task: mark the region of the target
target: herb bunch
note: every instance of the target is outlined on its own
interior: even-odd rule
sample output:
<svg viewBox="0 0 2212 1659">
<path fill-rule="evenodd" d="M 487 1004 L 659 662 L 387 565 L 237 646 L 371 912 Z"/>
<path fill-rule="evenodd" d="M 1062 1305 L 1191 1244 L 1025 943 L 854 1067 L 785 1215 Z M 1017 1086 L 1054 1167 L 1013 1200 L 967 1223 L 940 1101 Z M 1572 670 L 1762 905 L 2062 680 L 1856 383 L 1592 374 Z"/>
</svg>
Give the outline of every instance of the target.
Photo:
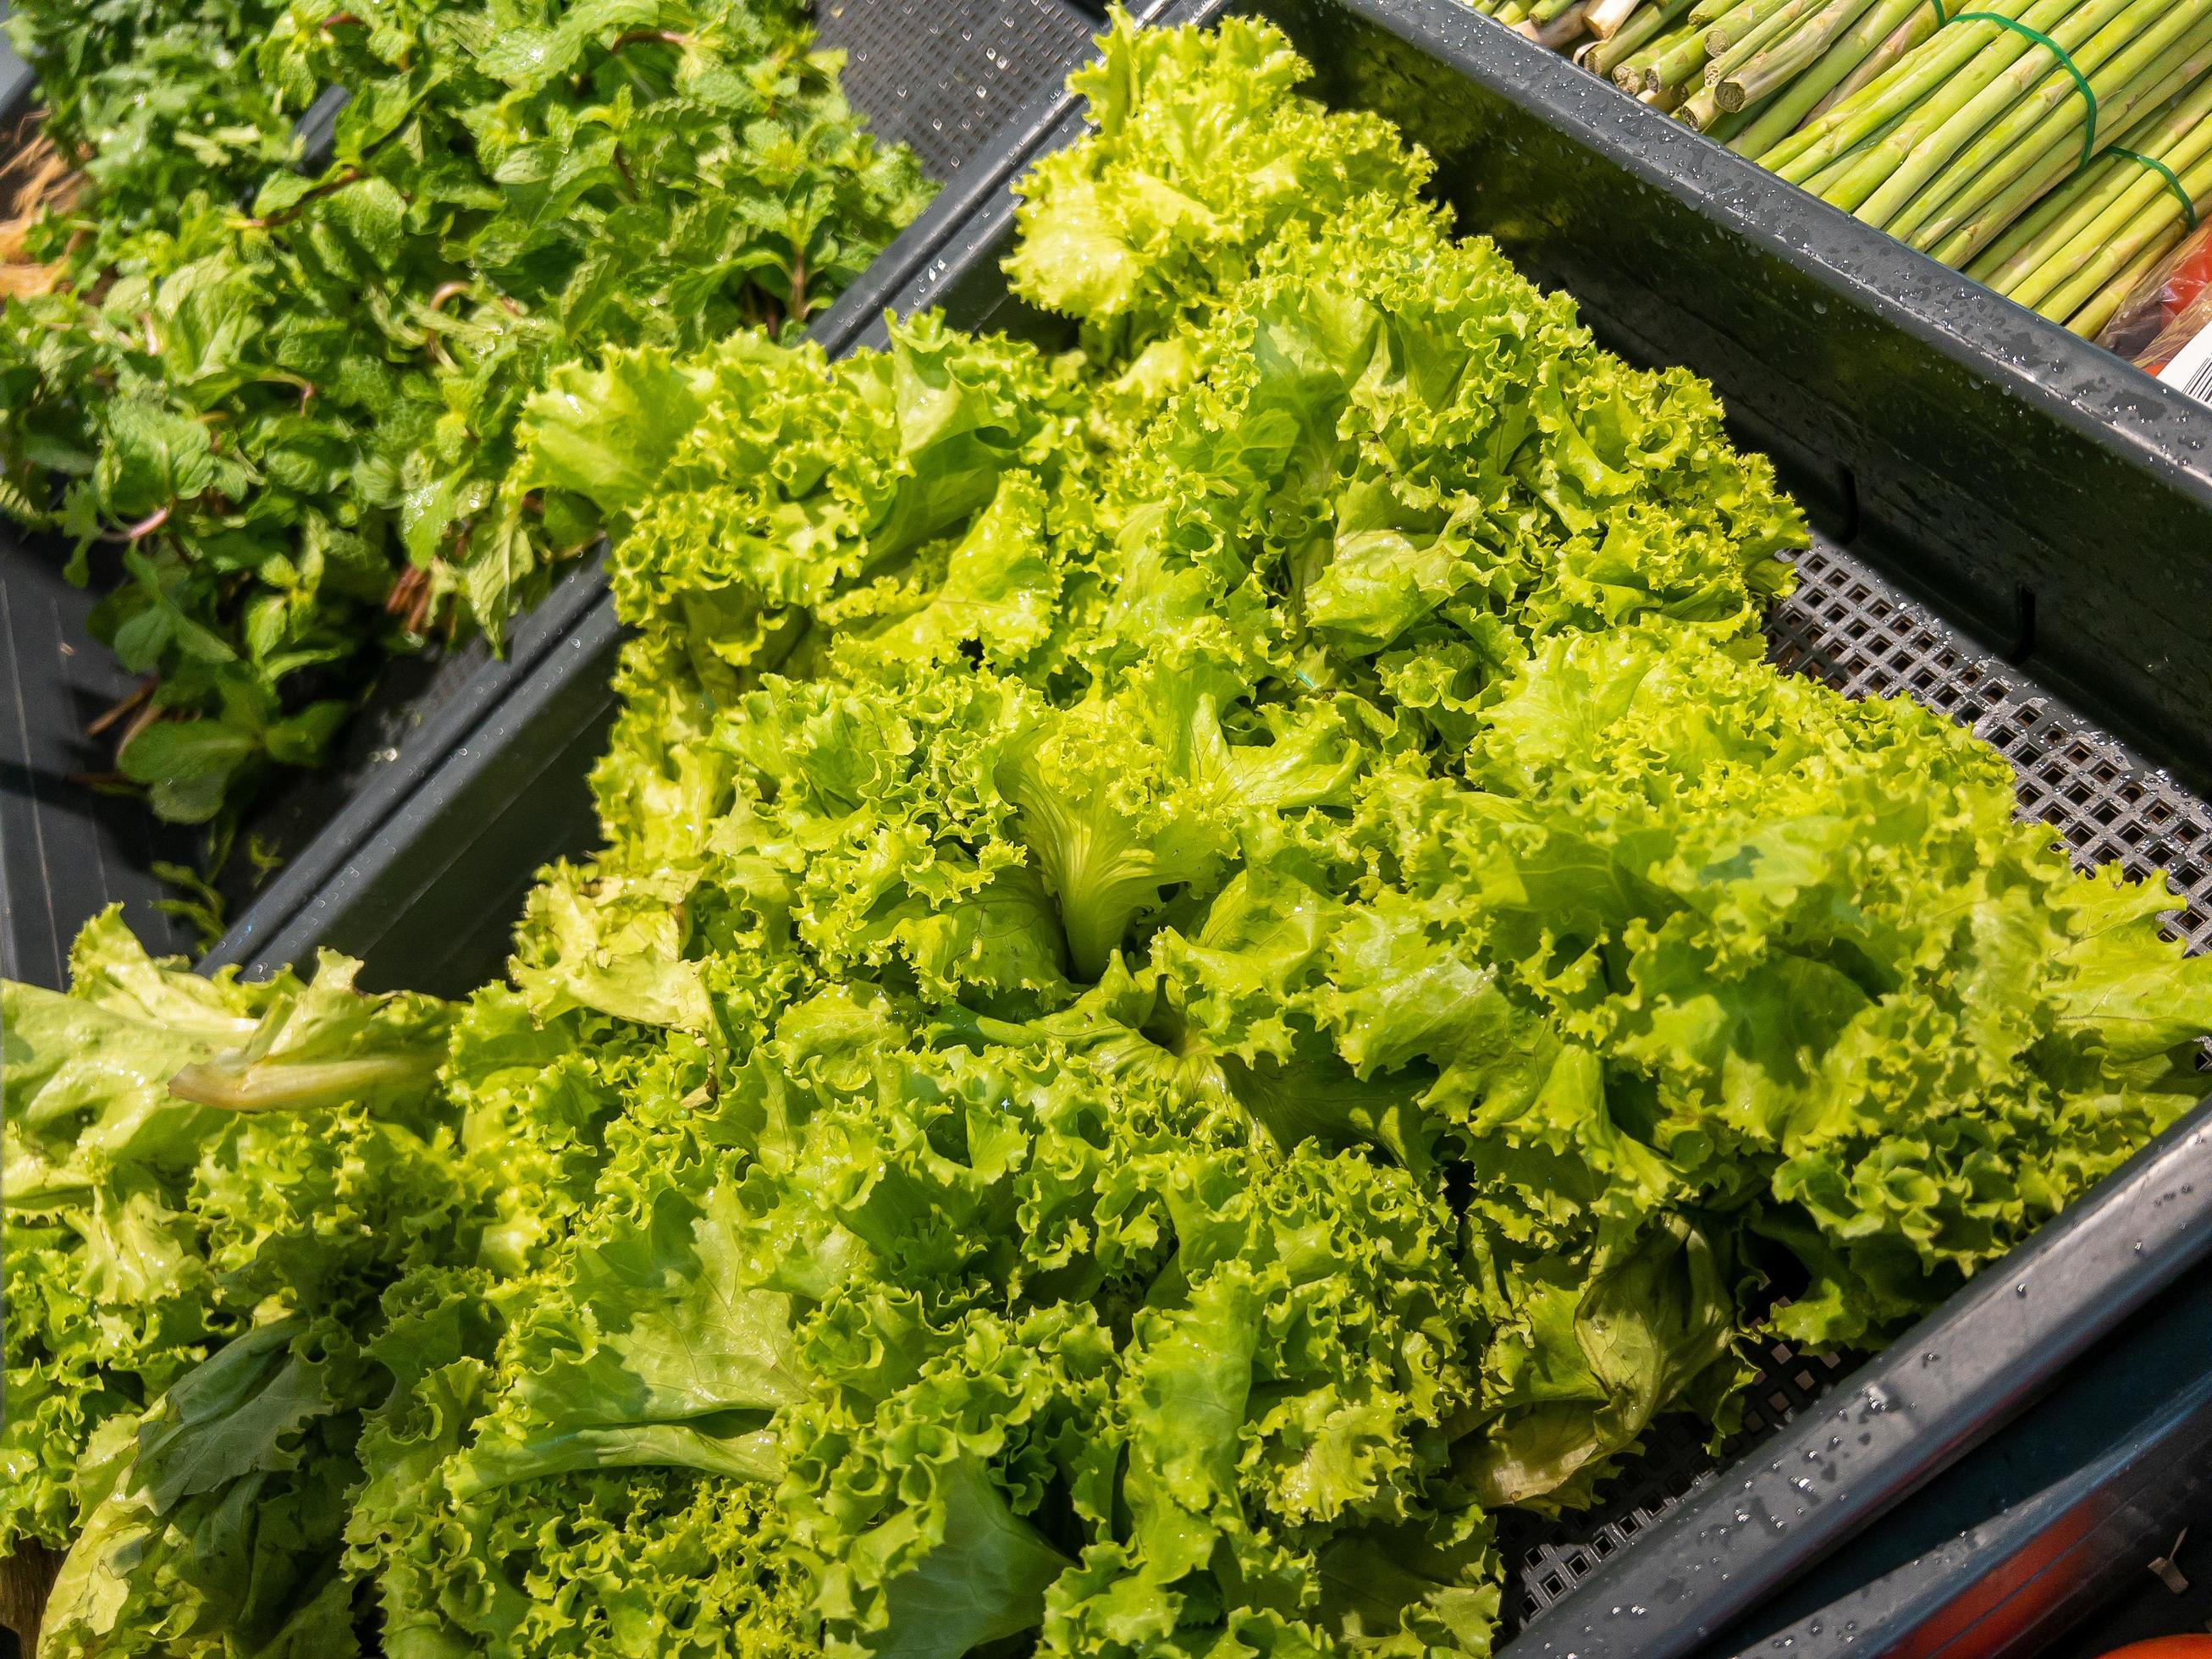
<svg viewBox="0 0 2212 1659">
<path fill-rule="evenodd" d="M 56 289 L 0 313 L 0 477 L 22 516 L 68 538 L 76 580 L 113 579 L 94 628 L 147 686 L 118 743 L 118 769 L 169 819 L 226 822 L 272 764 L 315 764 L 383 659 L 441 631 L 500 631 L 590 535 L 509 482 L 515 416 L 554 365 L 644 340 L 690 347 L 747 324 L 795 333 L 919 208 L 927 192 L 909 155 L 876 146 L 837 93 L 834 58 L 811 52 L 800 8 L 771 0 L 538 0 L 462 6 L 374 0 L 337 12 L 317 0 L 277 10 L 237 53 L 238 71 L 288 127 L 245 121 L 255 141 L 162 185 L 132 173 L 169 210 L 113 219 L 100 169 L 133 147 L 79 104 L 58 130 L 91 145 L 92 191 L 53 234 L 64 272 Z M 349 93 L 328 164 L 313 174 L 260 165 L 297 115 L 331 86 Z M 103 86 L 216 25 L 191 14 L 168 31 L 147 28 L 93 77 Z M 140 147 L 175 156 L 192 148 L 175 132 Z M 243 206 L 233 188 L 242 167 L 258 181 Z"/>
</svg>

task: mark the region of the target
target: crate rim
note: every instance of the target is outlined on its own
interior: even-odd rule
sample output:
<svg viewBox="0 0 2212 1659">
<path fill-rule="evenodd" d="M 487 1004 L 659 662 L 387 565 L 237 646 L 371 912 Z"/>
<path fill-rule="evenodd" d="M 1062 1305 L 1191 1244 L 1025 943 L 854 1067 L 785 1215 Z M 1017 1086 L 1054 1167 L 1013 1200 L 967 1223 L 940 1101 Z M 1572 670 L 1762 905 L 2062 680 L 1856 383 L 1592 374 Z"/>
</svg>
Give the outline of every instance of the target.
<svg viewBox="0 0 2212 1659">
<path fill-rule="evenodd" d="M 1374 24 L 1497 91 L 1545 96 L 1577 123 L 1565 136 L 1613 150 L 1625 172 L 1693 207 L 1741 240 L 1784 257 L 1850 303 L 1866 309 L 2120 456 L 2132 470 L 2160 477 L 2212 507 L 2212 409 L 2104 349 L 1784 179 L 1458 0 L 1322 0 Z M 1238 0 L 1205 0 L 1193 14 L 1235 9 Z M 1626 123 L 1626 146 L 1600 130 L 1602 122 Z M 2105 396 L 2065 395 L 2045 375 Z M 2007 331 L 2026 331 L 2015 354 L 2004 348 Z"/>
</svg>

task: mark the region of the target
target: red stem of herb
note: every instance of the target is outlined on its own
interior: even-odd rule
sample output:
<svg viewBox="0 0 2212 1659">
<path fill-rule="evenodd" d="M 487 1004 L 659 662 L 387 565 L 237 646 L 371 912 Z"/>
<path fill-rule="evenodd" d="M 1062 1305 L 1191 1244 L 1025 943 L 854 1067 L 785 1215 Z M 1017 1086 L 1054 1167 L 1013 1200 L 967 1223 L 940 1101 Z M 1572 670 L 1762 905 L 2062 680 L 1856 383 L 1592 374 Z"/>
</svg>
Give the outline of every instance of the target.
<svg viewBox="0 0 2212 1659">
<path fill-rule="evenodd" d="M 96 737 L 141 705 L 153 694 L 158 682 L 157 677 L 149 675 L 143 678 L 136 689 L 98 716 L 85 727 L 85 735 Z"/>
<path fill-rule="evenodd" d="M 404 616 L 414 609 L 418 593 L 427 591 L 429 574 L 424 568 L 410 564 L 396 580 L 388 592 L 384 609 L 389 615 Z"/>
<path fill-rule="evenodd" d="M 153 533 L 167 522 L 173 509 L 173 506 L 166 505 L 146 518 L 118 532 L 104 532 L 100 538 L 105 541 L 134 543 Z"/>
<path fill-rule="evenodd" d="M 163 717 L 163 711 L 155 703 L 149 702 L 140 708 L 117 739 L 115 750 L 118 757 L 147 727 Z"/>
</svg>

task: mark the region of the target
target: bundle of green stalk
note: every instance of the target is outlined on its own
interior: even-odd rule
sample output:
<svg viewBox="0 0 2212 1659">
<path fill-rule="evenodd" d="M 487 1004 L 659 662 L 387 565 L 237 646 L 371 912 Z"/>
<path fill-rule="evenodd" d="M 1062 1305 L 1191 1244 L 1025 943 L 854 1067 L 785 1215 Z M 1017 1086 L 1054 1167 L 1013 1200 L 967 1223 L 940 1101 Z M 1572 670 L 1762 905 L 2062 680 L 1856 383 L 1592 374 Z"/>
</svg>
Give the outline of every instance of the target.
<svg viewBox="0 0 2212 1659">
<path fill-rule="evenodd" d="M 1584 66 L 1861 219 L 2088 332 L 2117 303 L 2130 272 L 2140 275 L 2212 198 L 2204 116 L 2212 92 L 2212 0 L 1998 0 L 1975 9 L 1966 0 L 1503 0 L 1478 7 L 1553 46 L 1572 45 Z"/>
<path fill-rule="evenodd" d="M 88 185 L 31 240 L 55 272 L 51 291 L 0 308 L 0 507 L 75 544 L 74 578 L 113 582 L 92 627 L 143 683 L 139 696 L 96 723 L 115 744 L 113 787 L 141 789 L 164 818 L 212 824 L 216 850 L 271 766 L 315 764 L 385 660 L 442 633 L 500 630 L 592 536 L 511 482 L 515 419 L 552 370 L 614 344 L 698 345 L 750 323 L 794 335 L 927 199 L 910 155 L 874 145 L 839 95 L 835 58 L 811 52 L 806 9 L 796 0 L 178 0 L 150 9 L 95 7 L 73 36 L 54 0 L 38 0 L 19 31 L 51 84 L 54 131 Z M 297 172 L 292 122 L 331 87 L 349 94 L 326 167 Z M 179 110 L 145 96 L 176 79 L 179 58 L 202 62 Z"/>
<path fill-rule="evenodd" d="M 2086 336 L 2094 337 L 2138 284 L 2212 207 L 2212 76 L 2207 76 L 2183 95 L 2161 106 L 2065 185 L 2048 196 L 1975 259 L 1967 270 L 1996 289 Z"/>
</svg>

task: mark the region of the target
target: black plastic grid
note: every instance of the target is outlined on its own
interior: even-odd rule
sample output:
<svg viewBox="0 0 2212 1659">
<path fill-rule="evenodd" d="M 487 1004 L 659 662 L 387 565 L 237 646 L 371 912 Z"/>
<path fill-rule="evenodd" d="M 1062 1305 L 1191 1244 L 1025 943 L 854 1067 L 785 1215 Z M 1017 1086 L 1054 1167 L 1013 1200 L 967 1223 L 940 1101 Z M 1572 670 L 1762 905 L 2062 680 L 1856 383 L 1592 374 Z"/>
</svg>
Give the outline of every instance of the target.
<svg viewBox="0 0 2212 1659">
<path fill-rule="evenodd" d="M 1773 661 L 1807 672 L 1852 696 L 1902 693 L 1972 727 L 2007 757 L 2018 774 L 2022 816 L 2051 823 L 2079 865 L 2118 864 L 2137 878 L 2163 872 L 2181 895 L 2170 929 L 2195 951 L 2212 948 L 2212 812 L 2205 803 L 1996 659 L 1984 653 L 1851 556 L 1824 543 L 1801 558 L 1799 590 L 1769 617 Z"/>
<path fill-rule="evenodd" d="M 1508 1632 L 1514 1632 L 1591 1577 L 1680 1499 L 1717 1478 L 1717 1469 L 1816 1401 L 1850 1368 L 1850 1361 L 1834 1355 L 1801 1355 L 1788 1343 L 1777 1340 L 1762 1345 L 1760 1369 L 1746 1397 L 1743 1425 L 1716 1456 L 1708 1446 L 1705 1425 L 1685 1414 L 1660 1419 L 1645 1432 L 1643 1451 L 1602 1491 L 1600 1503 L 1550 1521 L 1516 1510 L 1498 1515 L 1498 1547 L 1506 1565 L 1507 1584 L 1502 1612 Z"/>
<path fill-rule="evenodd" d="M 2021 817 L 2050 823 L 2081 867 L 2116 862 L 2139 879 L 2163 874 L 2178 893 L 2168 930 L 2195 952 L 2212 948 L 2212 808 L 2008 666 L 1959 635 L 1913 599 L 1835 544 L 1820 540 L 1798 560 L 1799 587 L 1768 615 L 1769 659 L 1785 670 L 1809 674 L 1850 696 L 1905 695 L 1972 728 L 2008 757 L 2017 775 Z M 1763 1343 L 1741 1428 L 1714 1455 L 1701 1425 L 1686 1415 L 1659 1419 L 1644 1436 L 1644 1450 L 1602 1490 L 1597 1505 L 1552 1521 L 1511 1510 L 1499 1516 L 1499 1546 L 1508 1576 L 1503 1614 L 1513 1632 L 1595 1574 L 1674 1504 L 1824 1395 L 1856 1362 L 1846 1356 L 1802 1353 L 1784 1341 Z"/>
<path fill-rule="evenodd" d="M 951 179 L 1020 105 L 1060 80 L 1065 64 L 1079 57 L 1103 21 L 1063 0 L 818 0 L 816 21 L 820 43 L 847 53 L 842 81 L 848 98 L 881 138 L 911 146 L 933 177 Z"/>
</svg>

